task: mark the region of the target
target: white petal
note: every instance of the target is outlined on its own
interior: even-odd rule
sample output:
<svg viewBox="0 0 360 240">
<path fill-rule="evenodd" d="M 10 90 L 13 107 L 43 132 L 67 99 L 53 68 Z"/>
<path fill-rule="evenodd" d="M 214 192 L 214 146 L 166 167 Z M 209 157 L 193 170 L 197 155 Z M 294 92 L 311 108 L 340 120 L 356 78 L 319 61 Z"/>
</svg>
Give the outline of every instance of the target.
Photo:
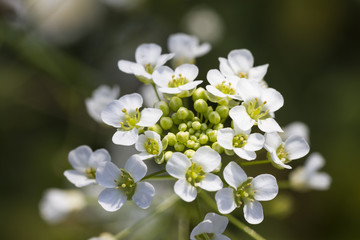
<svg viewBox="0 0 360 240">
<path fill-rule="evenodd" d="M 223 188 L 216 193 L 215 198 L 219 212 L 223 214 L 228 214 L 230 213 L 237 207 L 235 202 L 234 199 L 234 190 L 231 188 Z"/>
<path fill-rule="evenodd" d="M 185 177 L 186 172 L 191 165 L 192 165 L 191 162 L 183 153 L 176 152 L 174 153 L 173 153 L 168 161 L 167 160 L 166 167 L 166 171 L 172 176 L 179 179 L 184 179 Z"/>
<path fill-rule="evenodd" d="M 101 113 L 101 117 L 102 121 L 108 125 L 118 128 L 122 127 L 121 126 L 120 122 L 121 122 L 124 116 L 124 113 L 121 111 L 123 110 L 125 106 L 118 100 L 114 100 L 107 105 L 106 106 Z"/>
<path fill-rule="evenodd" d="M 269 151 L 271 158 L 272 159 L 270 159 L 277 168 L 281 169 L 285 168 L 286 169 L 291 169 L 293 168 L 289 165 L 283 163 L 278 157 L 276 153 L 276 151 L 271 151 L 270 153 Z"/>
<path fill-rule="evenodd" d="M 325 165 L 325 161 L 322 155 L 318 153 L 312 153 L 307 159 L 305 162 L 305 170 L 307 173 L 314 172 L 318 170 L 324 166 Z"/>
<path fill-rule="evenodd" d="M 131 112 L 135 112 L 136 110 L 141 108 L 143 103 L 143 99 L 141 95 L 137 93 L 132 93 L 134 94 L 128 94 L 121 97 L 118 101 L 127 109 L 129 113 Z M 122 110 L 121 108 L 120 111 Z"/>
<path fill-rule="evenodd" d="M 277 182 L 275 177 L 269 174 L 261 174 L 253 179 L 251 183 L 251 188 L 255 189 L 256 191 L 255 195 L 254 196 L 255 200 L 262 201 L 267 201 L 271 200 L 277 196 L 278 192 L 278 187 Z"/>
<path fill-rule="evenodd" d="M 250 151 L 246 150 L 243 148 L 234 148 L 233 150 L 240 158 L 250 161 L 255 159 L 256 157 L 256 153 L 254 151 Z"/>
<path fill-rule="evenodd" d="M 89 166 L 94 167 L 95 169 L 103 163 L 105 162 L 109 162 L 111 159 L 111 157 L 109 153 L 106 149 L 98 149 L 92 154 L 89 160 Z"/>
<path fill-rule="evenodd" d="M 119 210 L 127 200 L 127 196 L 119 189 L 111 188 L 109 188 L 102 191 L 99 196 L 98 199 L 99 204 L 107 211 L 112 212 Z"/>
<path fill-rule="evenodd" d="M 211 173 L 207 173 L 205 176 L 205 178 L 201 180 L 198 184 L 199 187 L 207 191 L 216 191 L 220 190 L 223 186 L 223 184 L 220 178 L 216 175 Z"/>
<path fill-rule="evenodd" d="M 294 136 L 290 136 L 285 142 L 285 149 L 289 155 L 289 159 L 292 160 L 300 158 L 304 156 L 309 153 L 310 148 L 306 141 L 302 137 Z"/>
<path fill-rule="evenodd" d="M 309 142 L 309 127 L 305 124 L 302 122 L 294 122 L 290 124 L 289 124 L 285 127 L 284 128 L 284 139 L 286 139 L 291 136 L 294 135 L 302 137 L 308 142 Z"/>
<path fill-rule="evenodd" d="M 253 151 L 257 151 L 261 149 L 264 146 L 265 138 L 262 134 L 258 133 L 252 133 L 254 134 L 250 134 L 247 140 L 247 142 L 245 146 L 243 148 L 244 150 Z"/>
<path fill-rule="evenodd" d="M 207 75 L 207 79 L 210 84 L 216 87 L 217 85 L 223 83 L 221 82 L 225 80 L 225 77 L 221 74 L 219 70 L 215 69 L 212 69 L 208 71 Z"/>
<path fill-rule="evenodd" d="M 248 73 L 248 78 L 251 79 L 256 80 L 254 81 L 259 81 L 263 79 L 267 71 L 269 64 L 265 64 L 255 67 L 251 68 Z"/>
<path fill-rule="evenodd" d="M 166 66 L 162 66 L 157 69 L 157 71 L 156 69 L 152 75 L 154 83 L 160 87 L 168 87 L 169 81 L 173 80 L 172 79 L 172 75 L 174 74 L 174 71 L 170 68 Z"/>
<path fill-rule="evenodd" d="M 282 140 L 278 133 L 274 132 L 270 133 L 266 133 L 265 136 L 265 142 L 264 147 L 267 151 L 271 152 L 272 151 L 276 151 L 281 144 L 282 144 Z"/>
<path fill-rule="evenodd" d="M 144 146 L 146 141 L 149 138 L 143 134 L 142 134 L 140 135 L 139 135 L 136 143 L 135 144 L 135 149 L 140 152 L 146 152 L 146 150 Z"/>
<path fill-rule="evenodd" d="M 125 170 L 131 175 L 135 182 L 137 182 L 143 178 L 146 175 L 147 171 L 147 167 L 146 165 L 141 159 L 138 155 L 134 154 L 129 158 L 125 164 Z"/>
<path fill-rule="evenodd" d="M 161 47 L 156 44 L 150 43 L 152 44 L 142 44 L 136 49 L 135 56 L 136 62 L 141 64 L 144 66 L 147 64 L 152 64 L 150 65 L 155 66 L 161 53 Z"/>
<path fill-rule="evenodd" d="M 194 54 L 195 56 L 193 57 L 200 57 L 206 54 L 207 53 L 211 50 L 211 45 L 208 43 L 204 43 L 199 46 L 197 46 L 194 50 Z"/>
<path fill-rule="evenodd" d="M 118 130 L 117 133 L 116 131 L 112 138 L 113 143 L 119 145 L 130 146 L 136 143 L 136 142 L 138 138 L 138 130 L 135 128 L 131 129 L 133 130 L 126 131 L 122 131 Z"/>
<path fill-rule="evenodd" d="M 178 77 L 179 74 L 183 75 L 181 76 L 186 78 L 190 81 L 193 81 L 197 76 L 199 71 L 197 66 L 192 64 L 183 64 L 175 69 L 175 77 Z"/>
<path fill-rule="evenodd" d="M 226 76 L 231 76 L 236 75 L 236 74 L 230 65 L 227 59 L 225 58 L 221 58 L 221 57 L 218 59 L 220 63 L 219 68 L 222 74 L 224 74 Z"/>
<path fill-rule="evenodd" d="M 213 223 L 209 220 L 205 220 L 201 222 L 192 230 L 192 231 L 190 235 L 190 239 L 192 240 L 196 240 L 196 238 L 195 237 L 204 233 L 212 233 L 213 227 Z"/>
<path fill-rule="evenodd" d="M 261 99 L 261 94 L 262 90 L 259 84 L 253 81 L 248 81 L 250 80 L 242 78 L 238 80 L 237 88 L 238 86 L 238 91 L 240 95 L 245 102 L 249 101 L 253 101 L 256 98 Z"/>
<path fill-rule="evenodd" d="M 252 68 L 254 61 L 253 57 L 250 51 L 246 49 L 241 49 L 239 50 L 235 50 L 231 51 L 228 55 L 228 59 L 229 63 L 236 73 L 244 72 L 248 72 L 250 68 Z"/>
<path fill-rule="evenodd" d="M 172 94 L 178 94 L 182 92 L 183 91 L 178 88 L 172 88 L 166 87 L 164 88 L 159 88 L 159 90 L 161 93 Z"/>
<path fill-rule="evenodd" d="M 143 208 L 141 209 L 146 209 L 151 205 L 153 198 L 155 194 L 155 190 L 152 184 L 151 184 L 147 182 L 139 182 L 138 184 L 137 182 L 136 190 L 132 198 L 132 199 L 138 207 Z"/>
<path fill-rule="evenodd" d="M 250 202 L 252 201 L 246 201 L 244 207 L 244 216 L 247 222 L 251 224 L 258 224 L 262 222 L 263 220 L 264 219 L 262 206 L 260 202 L 256 201 Z"/>
<path fill-rule="evenodd" d="M 141 111 L 141 116 L 140 120 L 136 125 L 145 127 L 149 127 L 154 125 L 161 117 L 163 113 L 160 109 L 150 108 L 146 108 Z"/>
<path fill-rule="evenodd" d="M 261 98 L 262 100 L 267 102 L 265 105 L 267 109 L 271 112 L 274 112 L 281 108 L 284 104 L 284 100 L 282 95 L 279 92 L 272 88 L 267 88 L 262 90 L 262 94 Z"/>
<path fill-rule="evenodd" d="M 229 114 L 232 119 L 234 123 L 234 125 L 237 124 L 237 125 L 240 129 L 247 130 L 251 128 L 254 125 L 255 121 L 256 120 L 251 119 L 246 110 L 244 106 L 236 106 L 229 111 Z"/>
<path fill-rule="evenodd" d="M 92 151 L 90 147 L 85 145 L 82 145 L 73 150 L 69 152 L 68 157 L 69 161 L 73 168 L 81 172 L 83 172 L 88 168 L 89 164 L 89 160 L 92 153 Z"/>
<path fill-rule="evenodd" d="M 177 181 L 174 186 L 174 190 L 177 195 L 185 201 L 187 202 L 191 202 L 195 199 L 197 195 L 197 191 L 195 187 L 193 186 L 188 182 L 184 179 L 181 179 Z"/>
<path fill-rule="evenodd" d="M 118 180 L 118 179 L 120 176 L 120 170 L 116 165 L 111 162 L 106 162 L 106 163 L 99 167 L 96 172 L 96 180 L 98 183 L 100 185 L 107 188 L 113 188 L 117 186 L 117 183 L 113 180 Z"/>
<path fill-rule="evenodd" d="M 232 240 L 230 238 L 224 235 L 220 234 L 221 235 L 215 235 L 213 238 L 213 240 Z"/>
<path fill-rule="evenodd" d="M 220 146 L 226 149 L 231 150 L 233 149 L 233 139 L 235 135 L 233 129 L 229 128 L 225 128 L 218 130 L 217 135 L 217 140 Z"/>
<path fill-rule="evenodd" d="M 169 54 L 164 54 L 159 57 L 156 64 L 155 69 L 156 69 L 161 66 L 164 65 L 164 64 L 175 56 L 175 54 L 171 53 Z"/>
<path fill-rule="evenodd" d="M 119 60 L 118 63 L 118 68 L 122 71 L 129 74 L 133 74 L 134 72 L 133 73 L 133 68 L 135 65 L 139 65 L 136 63 L 125 60 Z"/>
<path fill-rule="evenodd" d="M 212 85 L 207 85 L 206 88 L 206 90 L 215 96 L 222 98 L 224 98 L 228 96 L 228 95 L 223 93 L 215 87 Z"/>
<path fill-rule="evenodd" d="M 198 80 L 196 81 L 190 82 L 186 84 L 182 85 L 178 87 L 179 89 L 184 91 L 191 90 L 195 88 L 200 84 L 202 83 L 202 80 Z"/>
<path fill-rule="evenodd" d="M 144 66 L 139 64 L 135 64 L 137 65 L 132 65 L 131 68 L 134 75 L 139 76 L 146 77 L 144 78 L 151 79 L 152 77 L 152 75 L 147 72 L 146 71 Z"/>
<path fill-rule="evenodd" d="M 266 133 L 273 132 L 283 132 L 283 131 L 276 121 L 272 118 L 268 118 L 264 120 L 258 120 L 258 125 L 259 129 Z"/>
<path fill-rule="evenodd" d="M 94 179 L 90 179 L 83 173 L 81 173 L 76 170 L 68 170 L 64 172 L 65 177 L 72 183 L 77 187 L 82 187 L 90 185 L 96 183 L 96 180 Z"/>
<path fill-rule="evenodd" d="M 224 169 L 223 173 L 225 181 L 231 186 L 236 189 L 247 179 L 247 176 L 243 169 L 236 163 L 233 161 L 231 161 Z"/>
<path fill-rule="evenodd" d="M 212 232 L 216 234 L 220 234 L 224 232 L 227 226 L 229 221 L 228 218 L 214 213 L 207 213 L 204 219 L 205 220 L 210 220 L 213 224 L 213 230 Z"/>
<path fill-rule="evenodd" d="M 326 173 L 315 173 L 309 177 L 308 182 L 309 186 L 313 189 L 320 190 L 326 190 L 330 187 L 331 181 L 331 177 Z"/>
<path fill-rule="evenodd" d="M 206 172 L 210 172 L 214 170 L 220 165 L 221 161 L 221 157 L 219 153 L 209 147 L 200 147 L 195 153 L 192 158 L 193 163 L 199 164 L 199 165 L 203 167 L 203 171 Z"/>
</svg>

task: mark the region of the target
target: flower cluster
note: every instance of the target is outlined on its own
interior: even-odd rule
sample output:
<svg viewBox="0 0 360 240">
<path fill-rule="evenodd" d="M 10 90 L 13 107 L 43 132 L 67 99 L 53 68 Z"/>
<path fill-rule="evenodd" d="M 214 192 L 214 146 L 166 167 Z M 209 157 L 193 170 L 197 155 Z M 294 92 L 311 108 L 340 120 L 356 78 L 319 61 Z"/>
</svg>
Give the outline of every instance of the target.
<svg viewBox="0 0 360 240">
<path fill-rule="evenodd" d="M 276 177 L 266 173 L 253 177 L 247 175 L 244 169 L 247 165 L 270 163 L 278 169 L 291 169 L 292 161 L 306 156 L 310 149 L 306 140 L 299 134 L 289 135 L 287 130 L 284 132 L 275 118 L 275 112 L 283 106 L 285 100 L 278 91 L 270 87 L 264 79 L 269 64 L 254 67 L 254 58 L 249 50 L 243 49 L 231 51 L 226 58 L 219 58 L 219 69 L 212 69 L 207 72 L 206 81 L 198 79 L 199 70 L 195 64 L 195 58 L 204 54 L 210 50 L 210 44 L 200 45 L 197 38 L 183 34 L 173 34 L 169 39 L 170 54 L 161 54 L 163 48 L 153 43 L 140 45 L 135 52 L 136 62 L 121 59 L 118 63 L 119 69 L 125 73 L 132 74 L 143 83 L 152 85 L 158 99 L 152 108 L 143 108 L 143 97 L 137 93 L 124 95 L 117 99 L 118 89 L 107 89 L 103 87 L 95 92 L 92 100 L 87 100 L 89 113 L 97 112 L 105 124 L 115 128 L 112 140 L 115 145 L 134 146 L 138 153 L 130 157 L 123 168 L 119 168 L 111 162 L 109 153 L 103 149 L 93 152 L 88 146 L 81 146 L 70 152 L 69 162 L 75 169 L 65 171 L 65 175 L 77 188 L 96 183 L 104 188 L 98 197 L 99 204 L 107 211 L 115 211 L 121 208 L 127 200 L 134 201 L 138 207 L 145 209 L 151 205 L 155 192 L 154 186 L 145 180 L 151 180 L 153 176 L 160 176 L 175 181 L 173 187 L 175 194 L 186 202 L 192 202 L 198 197 L 210 198 L 217 206 L 216 210 L 222 214 L 229 214 L 239 208 L 243 209 L 245 220 L 251 224 L 257 224 L 263 221 L 264 215 L 260 201 L 270 201 L 277 196 L 279 189 Z M 314 172 L 323 164 L 322 158 L 315 154 L 316 160 L 309 161 L 304 168 L 291 175 L 294 188 L 301 189 L 309 188 L 326 189 L 330 180 L 328 175 Z M 205 218 L 191 233 L 190 239 L 230 239 L 222 234 L 229 222 L 226 217 L 213 213 L 208 213 Z M 154 174 L 147 175 L 147 164 L 153 159 L 162 170 Z M 172 59 L 173 67 L 163 66 Z M 112 93 L 104 96 L 105 90 Z M 92 111 L 91 106 L 97 110 Z"/>
</svg>

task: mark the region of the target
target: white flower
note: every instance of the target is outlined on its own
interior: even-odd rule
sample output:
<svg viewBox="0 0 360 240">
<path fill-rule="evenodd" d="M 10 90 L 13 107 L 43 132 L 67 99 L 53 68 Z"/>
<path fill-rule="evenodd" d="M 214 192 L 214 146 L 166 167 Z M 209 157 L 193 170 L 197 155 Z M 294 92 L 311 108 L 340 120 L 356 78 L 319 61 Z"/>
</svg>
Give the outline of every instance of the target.
<svg viewBox="0 0 360 240">
<path fill-rule="evenodd" d="M 299 167 L 290 173 L 289 177 L 290 183 L 293 188 L 297 190 L 304 191 L 312 189 L 317 190 L 325 190 L 329 189 L 331 182 L 331 177 L 326 173 L 317 171 L 325 165 L 325 161 L 323 157 L 318 153 L 312 153 L 307 159 L 305 163 L 304 167 Z"/>
<path fill-rule="evenodd" d="M 135 93 L 131 94 L 125 95 L 118 100 L 115 100 L 111 102 L 106 106 L 101 115 L 102 119 L 105 123 L 118 129 L 116 133 L 113 136 L 112 140 L 115 144 L 129 146 L 135 144 L 138 138 L 138 128 L 148 127 L 152 126 L 159 120 L 163 113 L 161 110 L 153 108 L 145 108 L 140 112 L 139 110 L 143 104 L 143 100 L 140 94 Z"/>
<path fill-rule="evenodd" d="M 114 237 L 115 236 L 109 233 L 105 232 L 103 233 L 102 233 L 98 236 L 100 237 L 93 237 L 87 240 L 116 240 L 116 238 Z"/>
<path fill-rule="evenodd" d="M 60 222 L 64 220 L 69 214 L 75 211 L 83 209 L 86 205 L 85 199 L 81 192 L 76 190 L 66 190 L 56 189 L 52 188 L 45 191 L 44 195 L 41 200 L 39 205 L 41 217 L 46 221 L 51 224 L 55 224 Z"/>
<path fill-rule="evenodd" d="M 266 132 L 282 132 L 282 130 L 278 124 L 273 117 L 275 111 L 276 111 L 282 107 L 284 103 L 284 99 L 280 93 L 274 89 L 270 88 L 261 88 L 257 83 L 248 81 L 245 79 L 239 79 L 239 89 L 240 95 L 244 101 L 241 106 L 236 106 L 230 110 L 229 115 L 234 119 L 241 129 L 246 130 L 250 129 L 256 123 L 261 131 Z"/>
<path fill-rule="evenodd" d="M 263 78 L 267 72 L 268 64 L 260 65 L 262 66 L 253 67 L 254 63 L 254 58 L 250 51 L 246 49 L 241 49 L 237 50 L 232 50 L 228 55 L 228 59 L 219 57 L 220 64 L 219 68 L 222 73 L 226 76 L 236 76 L 241 78 L 245 78 L 260 83 Z"/>
<path fill-rule="evenodd" d="M 238 87 L 239 89 L 238 82 L 238 78 L 233 76 L 230 76 L 226 77 L 219 71 L 215 69 L 211 69 L 207 74 L 207 79 L 210 84 L 206 86 L 206 90 L 210 92 L 213 95 L 222 98 L 229 98 L 239 100 L 241 100 L 241 96 L 239 94 Z"/>
<path fill-rule="evenodd" d="M 166 66 L 162 66 L 155 71 L 153 75 L 153 79 L 155 83 L 159 88 L 159 91 L 166 94 L 175 94 L 182 97 L 186 97 L 191 95 L 193 90 L 202 82 L 201 80 L 193 81 L 197 76 L 199 71 L 196 65 L 190 64 L 183 64 L 175 69 L 175 72 L 170 68 Z"/>
<path fill-rule="evenodd" d="M 95 152 L 92 152 L 91 148 L 85 145 L 82 145 L 73 150 L 69 152 L 68 158 L 70 163 L 75 170 L 67 170 L 63 173 L 67 179 L 77 187 L 83 187 L 92 184 L 96 184 L 95 174 L 99 166 L 105 162 L 109 162 L 111 158 L 107 150 L 103 149 L 96 150 Z"/>
<path fill-rule="evenodd" d="M 102 122 L 101 119 L 101 113 L 107 104 L 119 97 L 120 89 L 118 86 L 114 86 L 111 90 L 110 86 L 102 85 L 96 89 L 92 94 L 92 98 L 87 98 L 85 102 L 86 103 L 86 107 L 89 114 L 94 120 L 98 122 Z"/>
<path fill-rule="evenodd" d="M 135 145 L 136 150 L 142 153 L 138 154 L 142 159 L 146 159 L 151 158 L 157 156 L 159 156 L 162 151 L 162 144 L 160 135 L 153 131 L 145 131 L 145 133 L 139 136 L 139 137 Z"/>
<path fill-rule="evenodd" d="M 184 63 L 193 63 L 195 62 L 195 58 L 202 56 L 209 52 L 211 49 L 211 45 L 208 43 L 199 44 L 199 40 L 197 37 L 188 35 L 183 33 L 181 33 L 171 34 L 168 40 L 168 48 L 171 53 L 175 53 L 174 61 L 176 62 L 176 66 L 178 66 Z"/>
<path fill-rule="evenodd" d="M 239 157 L 250 161 L 255 159 L 257 154 L 254 152 L 259 150 L 263 147 L 265 139 L 264 136 L 259 133 L 250 134 L 251 130 L 250 129 L 245 131 L 239 128 L 235 122 L 234 124 L 234 129 L 229 128 L 225 128 L 218 130 L 217 135 L 217 140 L 221 147 L 229 150 L 233 150 Z"/>
<path fill-rule="evenodd" d="M 190 237 L 191 240 L 205 239 L 214 240 L 229 240 L 231 239 L 222 234 L 225 230 L 227 226 L 229 221 L 226 217 L 213 213 L 207 213 L 203 221 L 198 224 L 192 231 Z"/>
<path fill-rule="evenodd" d="M 230 214 L 235 208 L 240 207 L 243 202 L 244 206 L 243 210 L 246 221 L 252 224 L 257 224 L 263 221 L 263 211 L 261 203 L 258 201 L 269 201 L 276 197 L 278 193 L 278 186 L 275 177 L 269 174 L 261 174 L 254 178 L 248 177 L 241 167 L 232 160 L 224 169 L 223 175 L 225 180 L 230 186 L 229 188 L 223 188 L 216 193 L 215 198 L 219 212 L 223 214 Z"/>
<path fill-rule="evenodd" d="M 287 139 L 284 143 L 280 136 L 275 132 L 271 133 L 265 133 L 265 143 L 264 147 L 268 152 L 268 159 L 272 162 L 274 166 L 280 169 L 286 168 L 287 169 L 291 169 L 292 167 L 286 164 L 293 160 L 298 159 L 304 156 L 309 152 L 310 148 L 308 144 L 303 137 L 296 136 L 292 136 Z"/>
<path fill-rule="evenodd" d="M 137 155 L 133 155 L 126 162 L 124 169 L 120 169 L 114 164 L 112 162 L 108 162 L 101 167 L 99 167 L 96 173 L 96 178 L 100 186 L 107 188 L 101 192 L 98 198 L 99 204 L 107 211 L 113 212 L 119 210 L 128 199 L 132 199 L 138 207 L 145 209 L 149 207 L 155 194 L 155 189 L 149 182 L 139 182 L 146 175 L 147 167 L 145 163 Z"/>
<path fill-rule="evenodd" d="M 303 137 L 309 144 L 309 129 L 307 125 L 305 123 L 301 122 L 294 122 L 290 124 L 289 124 L 283 128 L 284 132 L 281 135 L 282 139 L 286 139 L 293 135 L 296 136 Z"/>
<path fill-rule="evenodd" d="M 124 72 L 129 74 L 133 74 L 138 77 L 139 80 L 147 84 L 152 83 L 152 75 L 154 71 L 164 64 L 174 56 L 174 54 L 161 54 L 162 48 L 156 44 L 151 43 L 149 44 L 141 44 L 136 50 L 135 55 L 136 63 L 125 60 L 119 60 L 118 65 L 119 69 Z"/>
<path fill-rule="evenodd" d="M 218 168 L 221 162 L 221 158 L 219 154 L 214 150 L 208 147 L 200 147 L 193 156 L 191 160 L 186 156 L 182 153 L 176 152 L 172 154 L 166 165 L 166 171 L 172 176 L 179 179 L 174 186 L 174 190 L 176 194 L 186 202 L 191 202 L 196 198 L 197 194 L 197 187 L 201 188 L 208 191 L 216 191 L 222 188 L 223 183 L 219 177 L 214 174 L 210 173 L 211 172 Z"/>
</svg>

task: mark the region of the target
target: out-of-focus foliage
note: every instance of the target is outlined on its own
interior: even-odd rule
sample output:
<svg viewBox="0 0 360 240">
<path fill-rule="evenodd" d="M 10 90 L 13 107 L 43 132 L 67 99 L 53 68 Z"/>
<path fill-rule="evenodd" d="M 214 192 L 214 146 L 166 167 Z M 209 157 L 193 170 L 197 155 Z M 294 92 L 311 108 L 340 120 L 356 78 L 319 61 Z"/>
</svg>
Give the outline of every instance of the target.
<svg viewBox="0 0 360 240">
<path fill-rule="evenodd" d="M 278 113 L 282 126 L 299 119 L 310 127 L 311 149 L 322 153 L 327 162 L 325 169 L 333 178 L 331 190 L 324 192 L 294 193 L 286 190 L 280 190 L 279 201 L 262 224 L 253 228 L 269 239 L 353 239 L 360 234 L 358 228 L 360 212 L 360 190 L 357 178 L 360 163 L 358 155 L 360 111 L 358 98 L 360 87 L 360 2 L 353 0 L 238 1 L 142 0 L 102 1 L 84 1 L 28 0 L 0 0 L 0 101 L 1 123 L 0 127 L 2 160 L 0 209 L 1 215 L 0 239 L 86 239 L 105 231 L 120 231 L 124 225 L 102 227 L 99 222 L 110 223 L 116 215 L 104 212 L 97 219 L 91 218 L 91 212 L 97 212 L 101 210 L 97 204 L 87 210 L 72 214 L 67 221 L 51 227 L 40 218 L 38 206 L 43 193 L 47 188 L 74 188 L 65 179 L 63 172 L 70 167 L 67 158 L 68 151 L 86 143 L 96 149 L 102 147 L 109 149 L 115 161 L 125 161 L 131 152 L 109 142 L 113 130 L 98 124 L 89 117 L 86 111 L 84 100 L 91 95 L 92 90 L 101 84 L 119 84 L 122 95 L 138 91 L 140 84 L 133 76 L 120 72 L 116 64 L 119 59 L 134 60 L 134 51 L 139 44 L 152 42 L 160 44 L 167 53 L 166 39 L 171 33 L 188 32 L 213 43 L 213 50 L 197 62 L 200 69 L 207 69 L 198 75 L 204 80 L 208 69 L 218 68 L 218 56 L 225 57 L 231 49 L 248 48 L 255 55 L 255 65 L 270 63 L 266 79 L 284 96 L 285 105 Z M 176 239 L 186 220 L 179 218 L 170 220 L 172 215 L 167 214 L 150 224 L 131 239 Z M 248 237 L 230 226 L 231 235 L 244 239 Z M 254 173 L 261 173 L 261 167 L 254 167 Z M 295 165 L 303 165 L 304 159 L 297 161 Z M 196 18 L 195 14 L 204 14 L 200 20 Z M 118 215 L 130 216 L 125 210 Z M 264 208 L 269 207 L 274 203 L 264 203 Z"/>
</svg>

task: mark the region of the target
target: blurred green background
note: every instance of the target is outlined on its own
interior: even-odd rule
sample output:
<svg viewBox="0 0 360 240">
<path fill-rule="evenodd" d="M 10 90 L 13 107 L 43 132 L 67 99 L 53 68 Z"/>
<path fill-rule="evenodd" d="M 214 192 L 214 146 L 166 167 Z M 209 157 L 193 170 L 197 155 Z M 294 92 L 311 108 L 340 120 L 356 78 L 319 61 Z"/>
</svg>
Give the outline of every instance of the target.
<svg viewBox="0 0 360 240">
<path fill-rule="evenodd" d="M 69 151 L 80 145 L 87 144 L 94 149 L 111 146 L 120 152 L 119 157 L 126 159 L 131 153 L 119 147 L 113 146 L 110 141 L 113 130 L 99 125 L 88 116 L 84 101 L 99 84 L 120 85 L 122 95 L 137 91 L 141 85 L 133 76 L 120 72 L 116 63 L 120 59 L 134 60 L 134 51 L 139 44 L 153 42 L 163 46 L 163 52 L 168 52 L 166 44 L 168 35 L 178 32 L 185 32 L 199 36 L 204 41 L 211 41 L 213 48 L 211 52 L 197 61 L 200 71 L 199 79 L 205 79 L 208 69 L 218 68 L 218 57 L 225 57 L 233 49 L 248 48 L 255 56 L 255 66 L 270 63 L 265 80 L 285 97 L 285 106 L 277 112 L 277 121 L 283 126 L 296 120 L 305 122 L 310 128 L 311 152 L 321 152 L 327 160 L 324 170 L 332 176 L 333 182 L 330 191 L 320 192 L 296 193 L 287 190 L 281 191 L 283 197 L 292 201 L 292 211 L 281 217 L 265 213 L 264 223 L 252 227 L 267 239 L 360 239 L 360 192 L 359 179 L 360 159 L 357 151 L 359 146 L 360 100 L 360 0 L 272 0 L 243 1 L 237 0 L 222 1 L 160 0 L 65 0 L 0 0 L 0 100 L 1 123 L 0 128 L 2 161 L 0 202 L 1 222 L 0 239 L 86 239 L 113 228 L 107 228 L 100 224 L 102 218 L 93 219 L 89 212 L 75 214 L 66 221 L 55 225 L 48 225 L 39 215 L 38 205 L 44 191 L 49 188 L 74 188 L 65 179 L 63 172 L 70 167 L 66 157 Z M 177 231 L 176 220 L 174 225 L 169 225 L 154 236 L 142 235 L 134 239 L 174 239 L 168 232 Z M 240 239 L 250 239 L 242 232 L 232 227 L 227 230 Z M 272 170 L 274 174 L 286 178 L 287 173 Z M 301 165 L 304 160 L 298 160 L 293 166 Z M 161 220 L 157 228 L 164 228 Z M 257 174 L 268 170 L 260 168 Z M 102 221 L 109 223 L 109 217 Z M 114 229 L 122 229 L 121 224 Z"/>
</svg>

